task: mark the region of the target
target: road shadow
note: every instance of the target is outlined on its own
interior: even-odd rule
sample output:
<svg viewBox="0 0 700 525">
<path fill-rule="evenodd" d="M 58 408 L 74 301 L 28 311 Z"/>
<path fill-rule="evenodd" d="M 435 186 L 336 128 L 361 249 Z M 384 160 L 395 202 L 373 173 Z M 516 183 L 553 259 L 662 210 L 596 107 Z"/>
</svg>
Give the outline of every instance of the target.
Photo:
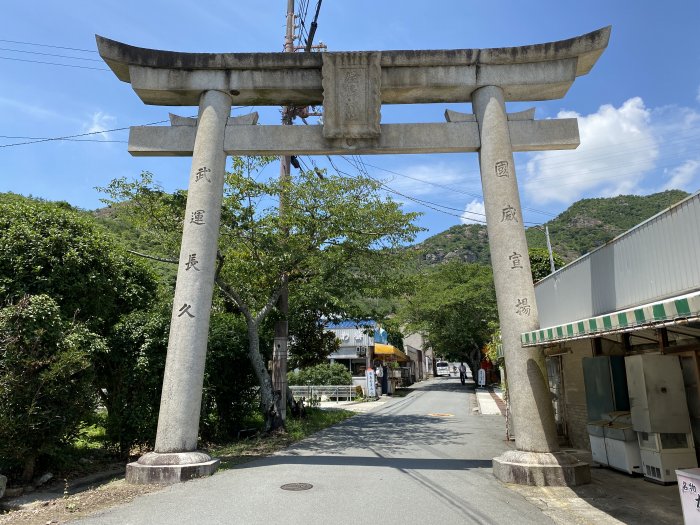
<svg viewBox="0 0 700 525">
<path fill-rule="evenodd" d="M 470 380 L 467 381 L 466 385 L 462 385 L 458 378 L 437 377 L 426 383 L 414 384 L 411 389 L 415 391 L 463 392 L 468 391 L 474 391 L 474 382 Z"/>
<path fill-rule="evenodd" d="M 390 454 L 396 454 L 423 446 L 434 446 L 460 444 L 464 442 L 464 431 L 455 427 L 451 418 L 441 418 L 424 415 L 396 415 L 379 412 L 358 415 L 326 429 L 295 445 L 294 449 L 306 451 L 310 453 L 331 454 L 341 453 L 349 449 L 380 449 Z"/>
<path fill-rule="evenodd" d="M 357 456 L 299 455 L 287 453 L 261 459 L 253 464 L 247 463 L 236 466 L 237 469 L 252 468 L 258 468 L 262 466 L 283 465 L 300 465 L 358 467 L 385 467 L 404 470 L 439 470 L 462 471 L 474 469 L 490 469 L 492 465 L 492 460 L 470 459 L 461 460 L 457 459 L 410 458 L 396 458 Z"/>
</svg>

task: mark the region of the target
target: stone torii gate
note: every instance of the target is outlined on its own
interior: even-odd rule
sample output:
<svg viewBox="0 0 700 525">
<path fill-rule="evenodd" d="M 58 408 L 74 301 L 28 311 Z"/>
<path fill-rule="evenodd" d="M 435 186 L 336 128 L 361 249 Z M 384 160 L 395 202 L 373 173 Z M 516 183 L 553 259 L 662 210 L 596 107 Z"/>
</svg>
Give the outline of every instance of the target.
<svg viewBox="0 0 700 525">
<path fill-rule="evenodd" d="M 609 27 L 558 42 L 508 48 L 445 50 L 319 53 L 233 53 L 229 54 L 183 53 L 138 48 L 96 36 L 100 55 L 121 81 L 128 82 L 145 104 L 176 106 L 200 106 L 197 120 L 171 115 L 171 127 L 131 127 L 128 150 L 134 156 L 193 156 L 155 449 L 127 467 L 127 480 L 134 482 L 175 482 L 213 473 L 219 461 L 196 449 L 208 329 L 213 288 L 226 155 L 305 155 L 478 152 L 491 256 L 513 416 L 517 448 L 493 459 L 493 474 L 502 481 L 542 485 L 580 484 L 590 481 L 588 466 L 559 451 L 541 347 L 522 348 L 519 334 L 540 328 L 512 152 L 576 148 L 579 143 L 577 119 L 534 120 L 534 110 L 508 114 L 504 102 L 562 99 L 577 77 L 588 73 L 608 45 Z M 231 105 L 303 106 L 324 105 L 324 123 L 316 126 L 257 125 L 257 115 L 230 118 Z M 472 103 L 474 114 L 445 111 L 446 122 L 421 124 L 381 124 L 381 104 L 437 103 Z"/>
</svg>

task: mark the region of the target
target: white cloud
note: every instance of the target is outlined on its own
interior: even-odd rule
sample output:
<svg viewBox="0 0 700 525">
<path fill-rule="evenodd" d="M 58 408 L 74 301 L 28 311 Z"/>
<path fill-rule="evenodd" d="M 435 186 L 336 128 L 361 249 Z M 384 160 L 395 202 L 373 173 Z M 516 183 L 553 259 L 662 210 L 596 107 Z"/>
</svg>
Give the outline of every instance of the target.
<svg viewBox="0 0 700 525">
<path fill-rule="evenodd" d="M 466 224 L 483 223 L 485 220 L 485 209 L 483 201 L 475 199 L 465 205 L 464 214 L 460 219 L 462 224 Z"/>
<path fill-rule="evenodd" d="M 697 187 L 690 187 L 696 175 L 700 173 L 700 161 L 696 160 L 688 160 L 681 165 L 669 170 L 664 170 L 664 174 L 668 176 L 668 181 L 663 184 L 659 191 L 663 191 L 669 189 L 682 189 L 691 191 L 695 191 Z"/>
<path fill-rule="evenodd" d="M 523 187 L 531 202 L 540 203 L 554 202 L 571 203 L 589 194 L 608 196 L 642 192 L 643 176 L 654 169 L 659 155 L 659 145 L 651 123 L 651 111 L 645 107 L 641 98 L 637 97 L 628 100 L 618 108 L 608 105 L 601 106 L 597 112 L 583 117 L 573 112 L 563 111 L 558 114 L 558 118 L 578 117 L 581 144 L 576 150 L 535 153 L 527 163 Z"/>
<path fill-rule="evenodd" d="M 91 115 L 89 122 L 85 123 L 83 126 L 87 133 L 93 133 L 105 140 L 109 140 L 110 137 L 106 130 L 114 128 L 116 121 L 116 117 L 106 114 L 101 111 L 97 111 Z"/>
</svg>

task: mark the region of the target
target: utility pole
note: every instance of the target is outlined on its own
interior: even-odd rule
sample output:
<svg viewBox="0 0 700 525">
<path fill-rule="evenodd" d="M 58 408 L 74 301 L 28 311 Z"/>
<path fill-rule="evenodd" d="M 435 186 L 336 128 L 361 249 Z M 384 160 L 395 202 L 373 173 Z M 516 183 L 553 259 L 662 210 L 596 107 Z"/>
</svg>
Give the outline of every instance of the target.
<svg viewBox="0 0 700 525">
<path fill-rule="evenodd" d="M 550 261 L 551 273 L 555 273 L 555 266 L 553 257 L 553 253 L 550 241 L 549 231 L 547 225 L 545 225 L 546 241 Z"/>
<path fill-rule="evenodd" d="M 286 422 L 287 390 L 288 326 L 288 277 L 285 272 L 282 279 L 282 291 L 278 300 L 277 307 L 281 318 L 275 324 L 275 328 L 272 367 L 272 375 L 273 389 L 279 397 L 279 407 L 281 420 Z M 291 156 L 280 156 L 280 177 L 281 187 L 279 209 L 280 218 L 284 217 L 286 205 L 285 187 L 291 180 L 290 172 Z M 286 28 L 284 52 L 294 52 L 294 31 L 295 27 L 294 0 L 287 0 Z M 282 125 L 291 125 L 293 119 L 291 107 L 284 107 L 282 115 Z"/>
</svg>

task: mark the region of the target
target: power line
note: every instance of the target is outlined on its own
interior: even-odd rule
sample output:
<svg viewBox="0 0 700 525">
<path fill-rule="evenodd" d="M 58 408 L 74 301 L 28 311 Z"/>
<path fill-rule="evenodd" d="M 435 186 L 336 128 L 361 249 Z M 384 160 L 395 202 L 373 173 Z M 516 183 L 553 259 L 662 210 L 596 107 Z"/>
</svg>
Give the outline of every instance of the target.
<svg viewBox="0 0 700 525">
<path fill-rule="evenodd" d="M 85 49 L 69 47 L 38 43 L 10 40 L 4 39 L 0 39 L 0 42 L 35 46 L 52 48 L 69 50 L 82 52 L 97 53 L 97 51 L 93 49 Z"/>
<path fill-rule="evenodd" d="M 61 139 L 61 140 L 77 142 L 94 142 L 117 143 L 128 143 L 128 141 L 120 140 L 111 140 L 89 139 L 69 138 Z M 44 137 L 11 136 L 0 135 L 0 138 L 11 139 L 22 139 L 39 141 L 43 141 L 52 140 L 52 139 Z M 100 133 L 105 133 L 103 132 L 97 132 Z"/>
<path fill-rule="evenodd" d="M 64 64 L 52 62 L 40 61 L 25 59 L 6 57 L 0 57 L 0 59 L 5 60 L 17 61 L 22 62 L 50 65 L 68 67 L 85 69 L 105 71 L 112 71 L 107 68 L 100 68 L 87 66 Z"/>
<path fill-rule="evenodd" d="M 82 137 L 105 133 L 129 130 L 132 126 L 126 126 L 128 127 L 123 127 L 97 131 L 78 134 L 46 138 L 38 138 L 23 142 L 0 145 L 0 148 L 10 147 L 38 143 L 54 141 L 70 140 Z M 139 124 L 138 126 L 151 126 L 170 122 L 170 119 L 143 124 Z M 231 109 L 242 109 L 249 106 L 236 106 Z M 3 138 L 13 138 L 8 135 Z M 106 140 L 104 141 L 93 141 L 96 142 L 107 142 Z M 127 142 L 125 141 L 114 141 L 117 142 Z"/>
<path fill-rule="evenodd" d="M 0 145 L 1 148 L 45 142 L 66 140 L 106 133 L 127 130 L 132 126 L 124 127 L 78 134 L 58 137 L 44 138 L 23 142 Z M 161 120 L 153 123 L 143 124 L 146 126 L 155 125 L 167 122 L 170 120 Z"/>
<path fill-rule="evenodd" d="M 67 55 L 52 53 L 46 53 L 34 51 L 21 50 L 9 48 L 0 47 L 0 51 L 8 51 L 12 52 L 30 54 L 56 57 L 87 61 L 98 62 L 103 63 L 103 60 L 99 59 L 88 58 L 71 56 Z"/>
<path fill-rule="evenodd" d="M 465 213 L 470 213 L 476 215 L 486 216 L 477 212 L 463 212 L 459 214 L 453 213 L 446 210 L 450 209 L 458 211 L 463 211 L 458 209 L 452 208 L 436 203 L 422 199 L 417 198 L 398 191 L 379 180 L 371 176 L 363 165 L 362 159 L 358 157 L 354 159 L 357 164 L 350 160 L 345 156 L 341 156 L 341 158 L 357 169 L 362 175 L 375 181 L 388 192 L 395 194 L 418 204 L 433 210 L 462 219 L 466 219 L 485 224 L 485 220 L 465 216 Z"/>
<path fill-rule="evenodd" d="M 380 167 L 372 164 L 366 163 L 366 165 L 383 171 L 423 183 L 447 189 L 453 192 L 464 194 L 479 199 L 484 199 L 482 194 L 468 192 L 451 186 L 437 183 L 414 177 Z M 524 207 L 522 209 L 530 212 L 549 216 L 556 217 L 556 214 L 542 210 L 538 210 L 533 208 Z M 364 160 L 362 165 L 365 165 Z"/>
</svg>

